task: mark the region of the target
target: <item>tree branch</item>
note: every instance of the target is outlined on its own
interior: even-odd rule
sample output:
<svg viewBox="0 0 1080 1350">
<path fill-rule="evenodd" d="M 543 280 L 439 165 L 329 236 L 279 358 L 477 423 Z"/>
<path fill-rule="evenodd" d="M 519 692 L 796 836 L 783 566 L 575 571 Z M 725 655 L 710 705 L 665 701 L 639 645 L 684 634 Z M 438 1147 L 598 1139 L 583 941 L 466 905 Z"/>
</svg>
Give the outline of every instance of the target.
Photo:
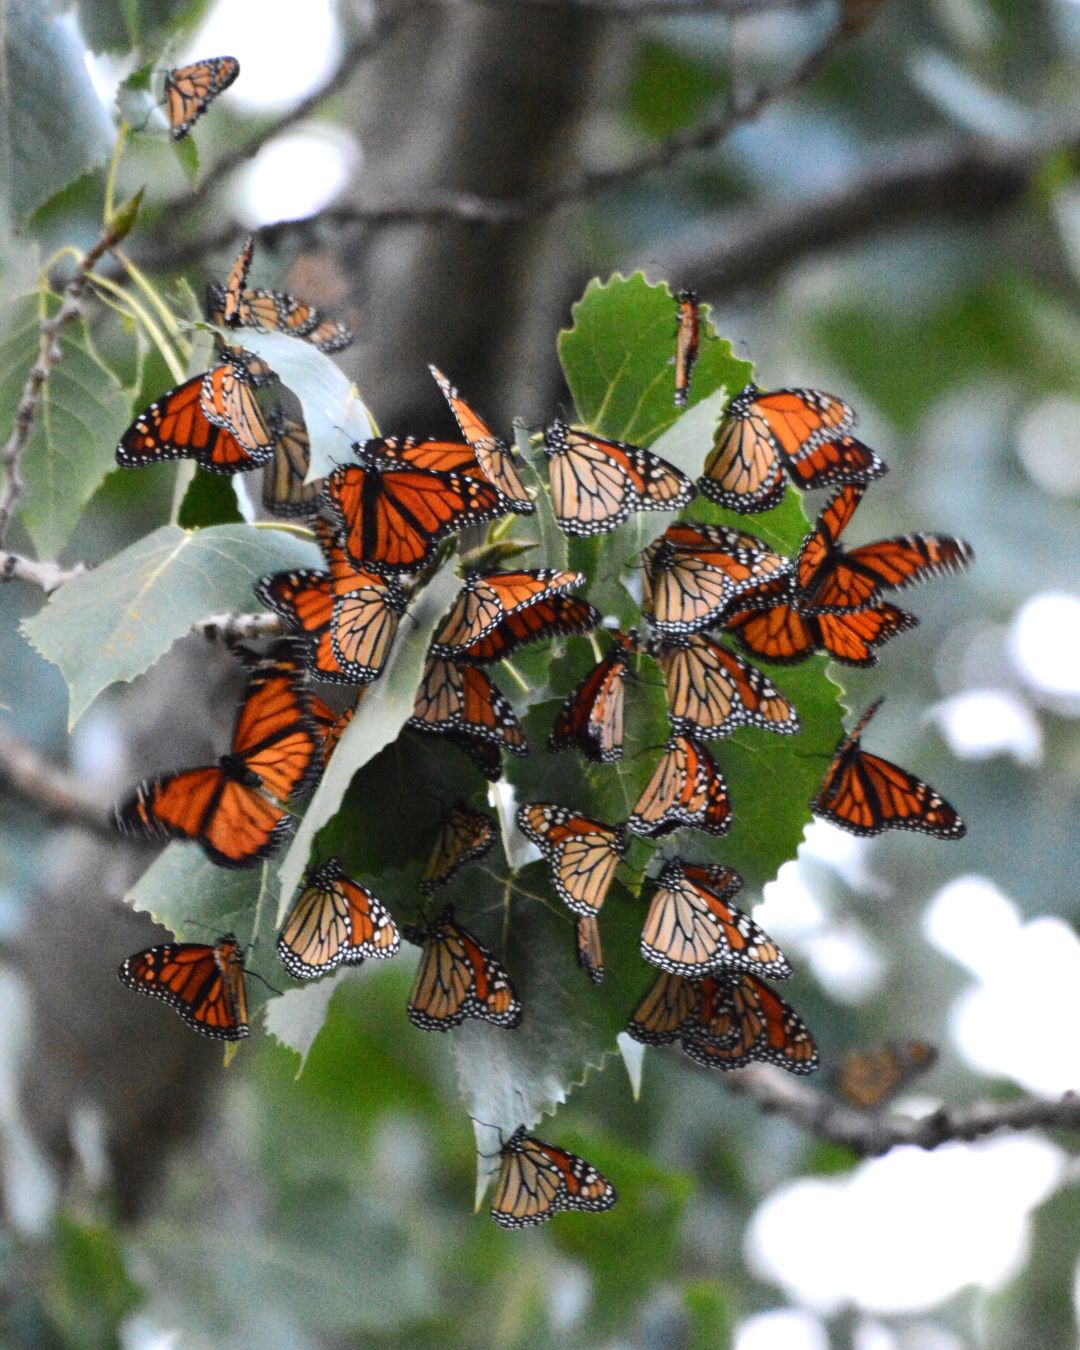
<svg viewBox="0 0 1080 1350">
<path fill-rule="evenodd" d="M 422 197 L 364 204 L 344 204 L 321 211 L 317 216 L 297 217 L 260 226 L 253 232 L 256 238 L 271 244 L 286 235 L 319 229 L 453 221 L 497 227 L 535 219 L 569 205 L 584 202 L 634 182 L 654 172 L 672 167 L 689 155 L 717 147 L 738 128 L 757 119 L 772 103 L 789 96 L 813 80 L 849 36 L 850 28 L 842 19 L 787 76 L 735 101 L 726 114 L 675 134 L 615 167 L 584 171 L 528 198 L 513 200 L 486 199 L 469 193 L 425 193 Z M 178 266 L 230 245 L 242 228 L 234 222 L 214 234 L 160 251 L 147 260 L 155 266 Z"/>
<path fill-rule="evenodd" d="M 4 540 L 11 520 L 25 487 L 21 472 L 21 461 L 28 447 L 40 406 L 43 389 L 52 370 L 63 356 L 59 335 L 65 325 L 75 319 L 81 311 L 81 298 L 88 283 L 89 274 L 101 256 L 118 242 L 119 236 L 110 226 L 80 262 L 76 274 L 63 289 L 60 308 L 53 317 L 44 319 L 41 325 L 38 356 L 27 378 L 15 415 L 13 429 L 0 454 L 0 465 L 5 473 L 0 489 L 0 545 Z"/>
<path fill-rule="evenodd" d="M 4 727 L 0 727 L 0 788 L 22 800 L 48 817 L 76 825 L 115 842 L 120 837 L 107 816 L 99 793 L 44 759 L 35 748 L 21 740 Z"/>
<path fill-rule="evenodd" d="M 692 278 L 694 286 L 703 290 L 757 285 L 805 255 L 935 214 L 973 219 L 1016 204 L 1028 192 L 1047 156 L 1061 151 L 1074 153 L 1080 150 L 1080 127 L 1058 127 L 1028 140 L 1001 145 L 938 136 L 911 141 L 892 151 L 885 162 L 826 193 L 708 217 L 683 236 L 643 255 L 643 261 L 673 277 Z"/>
<path fill-rule="evenodd" d="M 57 562 L 32 560 L 18 554 L 0 551 L 0 582 L 7 582 L 16 579 L 23 580 L 40 587 L 47 595 L 63 584 L 85 573 L 89 569 L 81 561 L 70 568 L 63 568 Z"/>
<path fill-rule="evenodd" d="M 1057 1099 L 1030 1098 L 1004 1103 L 979 1103 L 963 1108 L 942 1108 L 920 1118 L 855 1110 L 780 1070 L 755 1066 L 730 1075 L 730 1086 L 750 1098 L 763 1112 L 780 1115 L 820 1138 L 849 1149 L 863 1157 L 882 1155 L 903 1144 L 931 1150 L 951 1141 L 970 1141 L 1001 1130 L 1020 1130 L 1039 1127 L 1080 1129 L 1080 1095 L 1070 1092 Z"/>
<path fill-rule="evenodd" d="M 191 631 L 211 641 L 230 642 L 283 634 L 287 629 L 281 616 L 269 613 L 258 613 L 237 615 L 224 613 L 209 617 L 194 624 Z"/>
</svg>

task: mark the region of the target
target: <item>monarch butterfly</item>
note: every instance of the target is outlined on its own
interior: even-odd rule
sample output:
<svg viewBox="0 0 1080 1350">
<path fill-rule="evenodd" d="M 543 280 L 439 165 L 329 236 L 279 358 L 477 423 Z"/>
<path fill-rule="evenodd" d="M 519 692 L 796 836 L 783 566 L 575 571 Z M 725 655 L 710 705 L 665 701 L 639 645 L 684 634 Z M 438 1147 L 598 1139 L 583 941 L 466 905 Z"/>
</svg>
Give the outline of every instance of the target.
<svg viewBox="0 0 1080 1350">
<path fill-rule="evenodd" d="M 239 62 L 230 55 L 203 60 L 166 71 L 164 86 L 171 139 L 176 142 L 184 138 L 212 101 L 235 81 L 240 71 Z"/>
<path fill-rule="evenodd" d="M 752 384 L 743 389 L 728 406 L 698 485 L 705 497 L 741 513 L 759 513 L 775 507 L 785 494 L 784 468 L 802 488 L 813 489 L 837 482 L 868 481 L 887 472 L 884 463 L 867 447 L 847 434 L 856 419 L 851 407 L 829 394 L 807 389 L 784 389 L 765 394 Z"/>
<path fill-rule="evenodd" d="M 509 975 L 486 948 L 456 921 L 453 906 L 447 906 L 435 920 L 422 927 L 405 925 L 401 934 L 410 942 L 423 948 L 420 964 L 407 1007 L 409 1020 L 421 1029 L 445 1031 L 462 1024 L 466 1017 L 480 1019 L 508 1029 L 518 1027 L 522 1017 L 522 1006 Z"/>
<path fill-rule="evenodd" d="M 881 704 L 880 698 L 869 707 L 850 734 L 841 742 L 830 765 L 820 792 L 811 804 L 812 812 L 855 835 L 872 836 L 891 828 L 913 830 L 949 840 L 963 838 L 967 827 L 952 807 L 929 785 L 895 764 L 861 749 L 861 735 Z"/>
<path fill-rule="evenodd" d="M 687 869 L 678 857 L 666 865 L 659 877 L 641 935 L 641 952 L 646 959 L 666 971 L 694 979 L 708 973 L 737 969 L 775 978 L 787 978 L 792 970 L 778 946 L 747 914 L 728 902 L 743 885 L 739 875 L 727 868 L 729 881 L 720 890 L 694 879 L 695 868 Z"/>
<path fill-rule="evenodd" d="M 337 859 L 331 859 L 310 873 L 289 912 L 277 940 L 278 953 L 289 974 L 299 979 L 312 979 L 329 972 L 341 964 L 360 964 L 369 957 L 382 959 L 394 956 L 400 947 L 398 930 L 390 913 L 373 893 L 346 875 Z"/>
<path fill-rule="evenodd" d="M 794 708 L 763 673 L 703 634 L 692 634 L 656 646 L 656 657 L 665 675 L 670 718 L 675 732 L 705 739 L 722 737 L 741 726 L 753 726 L 783 734 L 796 734 L 800 729 L 800 721 Z"/>
<path fill-rule="evenodd" d="M 114 822 L 123 834 L 196 840 L 213 863 L 232 868 L 251 866 L 275 850 L 290 830 L 291 816 L 280 804 L 306 785 L 319 749 L 319 740 L 298 675 L 298 660 L 290 643 L 278 644 L 270 656 L 260 661 L 249 680 L 237 714 L 231 750 L 213 766 L 181 770 L 143 781 L 113 812 Z"/>
<path fill-rule="evenodd" d="M 315 526 L 330 567 L 329 573 L 308 569 L 265 576 L 255 586 L 256 599 L 314 640 L 307 657 L 308 668 L 317 679 L 331 683 L 365 684 L 377 678 L 382 672 L 407 603 L 407 595 L 394 581 L 352 565 L 332 527 L 320 519 Z"/>
<path fill-rule="evenodd" d="M 593 983 L 598 985 L 604 982 L 604 962 L 599 923 L 595 916 L 580 916 L 577 920 L 577 945 L 578 963 L 586 972 Z"/>
<path fill-rule="evenodd" d="M 532 1136 L 522 1124 L 501 1147 L 502 1162 L 491 1211 L 492 1218 L 504 1228 L 524 1228 L 544 1222 L 560 1211 L 572 1210 L 599 1212 L 611 1209 L 617 1201 L 615 1189 L 600 1172 L 583 1158 Z"/>
<path fill-rule="evenodd" d="M 420 892 L 429 893 L 447 882 L 464 866 L 485 856 L 494 845 L 499 830 L 493 816 L 458 800 L 443 815 L 434 847 L 419 885 Z"/>
<path fill-rule="evenodd" d="M 843 487 L 824 508 L 813 529 L 804 542 L 796 562 L 793 604 L 804 613 L 841 613 L 864 608 L 876 602 L 882 589 L 899 589 L 936 575 L 960 570 L 969 564 L 974 552 L 966 542 L 946 535 L 911 534 L 883 540 L 844 552 L 838 544 L 866 489 L 854 483 Z"/>
<path fill-rule="evenodd" d="M 436 632 L 430 648 L 432 655 L 456 658 L 475 643 L 487 637 L 503 620 L 538 601 L 566 592 L 582 584 L 585 579 L 583 573 L 551 569 L 534 569 L 522 571 L 496 573 L 488 576 L 470 572 L 466 575 L 465 583 L 452 608 Z"/>
<path fill-rule="evenodd" d="M 683 1052 L 702 1065 L 723 1071 L 742 1067 L 753 1061 L 769 1062 L 797 1075 L 809 1074 L 818 1068 L 818 1057 L 811 1034 L 798 1014 L 763 981 L 751 973 L 714 974 L 695 981 L 666 971 L 659 974 L 633 1014 L 627 1029 L 631 1037 L 646 1044 L 665 1044 L 678 1041 Z"/>
<path fill-rule="evenodd" d="M 627 634 L 614 631 L 615 644 L 608 656 L 601 660 L 570 695 L 559 712 L 550 735 L 549 747 L 553 752 L 575 746 L 590 760 L 605 763 L 618 761 L 623 756 L 625 684 L 631 654 L 637 649 L 637 634 L 632 631 Z"/>
<path fill-rule="evenodd" d="M 262 483 L 262 499 L 264 507 L 273 514 L 285 518 L 315 516 L 324 486 L 324 479 L 317 479 L 310 483 L 305 482 L 310 464 L 310 444 L 306 428 L 302 422 L 285 416 L 278 407 L 270 415 L 269 428 L 273 444 L 272 453 L 265 464 Z"/>
<path fill-rule="evenodd" d="M 603 904 L 626 843 L 626 833 L 623 827 L 614 827 L 564 807 L 550 803 L 532 803 L 519 806 L 516 818 L 522 833 L 539 848 L 549 865 L 553 885 L 557 893 L 572 912 L 583 917 L 595 917 Z"/>
<path fill-rule="evenodd" d="M 325 502 L 346 527 L 345 548 L 355 565 L 383 572 L 412 571 L 427 565 L 441 539 L 466 527 L 498 517 L 505 512 L 504 500 L 493 486 L 460 472 L 434 472 L 415 469 L 372 456 L 363 458 L 359 465 L 340 465 L 326 479 Z"/>
<path fill-rule="evenodd" d="M 519 514 L 533 514 L 536 508 L 521 481 L 506 442 L 496 436 L 488 425 L 463 398 L 459 392 L 434 365 L 429 365 L 429 370 L 439 386 L 453 413 L 462 434 L 473 451 L 485 475 L 507 500 L 512 511 Z"/>
<path fill-rule="evenodd" d="M 559 419 L 545 433 L 545 448 L 549 458 L 552 504 L 560 527 L 571 536 L 588 536 L 609 532 L 625 521 L 634 510 L 676 510 L 688 505 L 696 493 L 692 483 L 682 472 L 646 449 L 571 428 Z"/>
<path fill-rule="evenodd" d="M 666 637 L 692 632 L 712 626 L 740 593 L 786 575 L 790 570 L 791 562 L 775 552 L 754 535 L 724 526 L 712 526 L 691 522 L 677 522 L 642 552 L 643 609 L 655 629 Z"/>
<path fill-rule="evenodd" d="M 404 467 L 438 473 L 461 473 L 487 486 L 493 486 L 482 469 L 472 448 L 466 443 L 410 437 L 380 437 L 352 444 L 353 453 L 364 463 Z"/>
<path fill-rule="evenodd" d="M 700 310 L 698 298 L 692 290 L 684 290 L 677 295 L 678 317 L 675 380 L 675 407 L 685 407 L 688 401 L 691 375 L 699 353 L 700 337 Z"/>
<path fill-rule="evenodd" d="M 867 1111 L 877 1110 L 889 1103 L 915 1078 L 929 1071 L 937 1061 L 938 1053 L 934 1045 L 918 1040 L 893 1041 L 871 1049 L 858 1049 L 845 1052 L 831 1078 L 831 1085 L 838 1095 L 855 1108 Z"/>
<path fill-rule="evenodd" d="M 118 969 L 118 978 L 126 987 L 169 1003 L 190 1028 L 206 1036 L 230 1042 L 249 1037 L 243 954 L 234 934 L 220 936 L 214 944 L 167 943 L 139 952 L 126 959 Z"/>
<path fill-rule="evenodd" d="M 261 331 L 279 331 L 305 340 L 324 353 L 332 353 L 348 347 L 354 339 L 353 331 L 342 322 L 324 318 L 316 307 L 285 292 L 262 289 L 246 289 L 246 272 L 237 282 L 232 275 L 225 286 L 211 285 L 208 292 L 208 307 L 212 321 L 225 325 L 248 327 Z"/>
<path fill-rule="evenodd" d="M 137 468 L 154 463 L 183 458 L 196 460 L 205 470 L 221 474 L 244 472 L 260 467 L 266 463 L 272 452 L 269 446 L 252 450 L 243 445 L 231 431 L 210 421 L 204 411 L 201 397 L 205 375 L 197 375 L 163 395 L 143 411 L 121 437 L 115 453 L 117 464 L 126 468 Z"/>
<path fill-rule="evenodd" d="M 242 296 L 253 259 L 254 247 L 254 236 L 249 234 L 231 270 L 224 287 L 211 286 L 209 291 L 211 302 L 209 306 L 211 319 L 224 325 L 235 326 L 242 322 L 240 317 Z"/>
<path fill-rule="evenodd" d="M 238 349 L 226 348 L 219 362 L 204 375 L 200 391 L 201 409 L 208 421 L 230 432 L 249 454 L 260 455 L 264 463 L 273 452 L 273 437 L 253 392 L 254 385 L 276 379 L 263 362 Z"/>
<path fill-rule="evenodd" d="M 367 691 L 368 685 L 358 689 L 355 703 L 339 715 L 320 698 L 312 693 L 308 695 L 311 715 L 322 741 L 321 750 L 322 768 L 328 764 L 344 731 L 351 721 L 359 705 Z"/>
<path fill-rule="evenodd" d="M 488 664 L 507 658 L 524 645 L 537 640 L 548 640 L 561 636 L 589 633 L 601 623 L 601 615 L 591 604 L 578 597 L 555 595 L 535 602 L 505 618 L 488 634 L 459 653 L 458 660 L 476 664 Z"/>
<path fill-rule="evenodd" d="M 499 751 L 503 749 L 520 756 L 527 753 L 525 734 L 509 702 L 481 669 L 444 659 L 428 657 L 412 715 L 406 725 L 422 732 L 448 736 L 452 742 L 477 758 L 487 777 L 497 778 L 501 770 Z M 476 742 L 484 743 L 483 748 L 476 748 Z"/>
<path fill-rule="evenodd" d="M 877 649 L 899 633 L 916 627 L 919 619 L 889 603 L 883 603 L 861 610 L 838 614 L 809 615 L 800 613 L 786 600 L 767 609 L 744 609 L 728 615 L 723 624 L 748 652 L 776 664 L 790 665 L 803 661 L 816 652 L 825 652 L 833 659 L 851 666 L 871 667 L 878 663 Z"/>
<path fill-rule="evenodd" d="M 684 734 L 672 737 L 627 822 L 628 828 L 636 834 L 649 837 L 658 837 L 683 826 L 697 828 L 715 836 L 729 833 L 733 822 L 732 809 L 725 782 L 712 757 L 704 746 Z"/>
</svg>

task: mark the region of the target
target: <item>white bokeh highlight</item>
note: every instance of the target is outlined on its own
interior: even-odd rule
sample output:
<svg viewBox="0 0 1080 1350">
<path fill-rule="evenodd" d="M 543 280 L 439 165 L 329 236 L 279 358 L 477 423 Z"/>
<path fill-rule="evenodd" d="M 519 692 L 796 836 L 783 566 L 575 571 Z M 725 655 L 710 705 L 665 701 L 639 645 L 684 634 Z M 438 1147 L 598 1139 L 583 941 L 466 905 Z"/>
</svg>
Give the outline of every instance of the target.
<svg viewBox="0 0 1080 1350">
<path fill-rule="evenodd" d="M 757 1275 L 780 1286 L 798 1304 L 827 1316 L 853 1304 L 870 1312 L 898 1313 L 935 1307 L 967 1285 L 996 1289 L 1020 1269 L 1028 1253 L 1030 1213 L 1062 1182 L 1068 1161 L 1063 1151 L 1043 1138 L 1032 1136 L 994 1138 L 975 1144 L 948 1144 L 931 1153 L 907 1146 L 861 1165 L 842 1179 L 802 1179 L 780 1188 L 759 1207 L 748 1229 L 745 1244 L 748 1263 Z"/>
<path fill-rule="evenodd" d="M 345 187 L 356 167 L 359 151 L 348 135 L 339 129 L 320 125 L 278 137 L 263 148 L 239 180 L 235 203 L 237 214 L 247 226 L 253 227 L 282 220 L 313 215 L 329 205 Z"/>
<path fill-rule="evenodd" d="M 937 704 L 930 712 L 931 718 L 944 737 L 952 753 L 960 758 L 985 759 L 1008 754 L 1021 765 L 1034 766 L 1041 762 L 1043 745 L 1041 729 L 1037 717 L 1027 703 L 1010 690 L 999 688 L 983 688 L 963 691 Z"/>
<path fill-rule="evenodd" d="M 733 1350 L 828 1350 L 828 1339 L 824 1326 L 818 1318 L 793 1308 L 760 1313 L 739 1323 L 734 1330 Z"/>
<path fill-rule="evenodd" d="M 1045 695 L 1080 701 L 1080 596 L 1060 591 L 1040 593 L 1024 603 L 1016 615 L 1009 631 L 1010 656 L 1019 674 L 1032 689 Z"/>
</svg>

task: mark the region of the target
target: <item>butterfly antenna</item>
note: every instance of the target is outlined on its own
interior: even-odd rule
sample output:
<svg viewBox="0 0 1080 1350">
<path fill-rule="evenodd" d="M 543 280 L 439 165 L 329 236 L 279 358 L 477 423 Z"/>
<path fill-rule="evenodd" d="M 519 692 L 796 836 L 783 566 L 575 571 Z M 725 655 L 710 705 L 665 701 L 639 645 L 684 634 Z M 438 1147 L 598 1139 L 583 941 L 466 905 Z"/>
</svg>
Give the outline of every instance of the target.
<svg viewBox="0 0 1080 1350">
<path fill-rule="evenodd" d="M 245 968 L 246 975 L 255 978 L 274 994 L 283 995 L 286 991 L 282 990 L 271 984 L 255 970 Z"/>
</svg>

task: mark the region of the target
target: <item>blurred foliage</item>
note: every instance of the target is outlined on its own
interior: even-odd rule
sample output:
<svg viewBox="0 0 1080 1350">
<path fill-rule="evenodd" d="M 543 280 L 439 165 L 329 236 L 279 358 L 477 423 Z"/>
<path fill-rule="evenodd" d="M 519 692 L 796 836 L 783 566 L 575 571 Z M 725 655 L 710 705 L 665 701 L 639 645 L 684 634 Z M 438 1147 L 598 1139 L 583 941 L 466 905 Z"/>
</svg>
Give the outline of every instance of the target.
<svg viewBox="0 0 1080 1350">
<path fill-rule="evenodd" d="M 142 1346 L 178 1328 L 181 1346 L 333 1347 L 339 1345 L 724 1347 L 743 1318 L 784 1304 L 787 1294 L 748 1270 L 743 1234 L 761 1201 L 798 1175 L 842 1178 L 854 1165 L 848 1152 L 812 1140 L 669 1055 L 649 1053 L 639 1103 L 616 1063 L 575 1091 L 552 1132 L 618 1179 L 621 1205 L 603 1220 L 565 1215 L 545 1229 L 506 1235 L 467 1208 L 475 1173 L 473 1134 L 458 1102 L 459 1074 L 485 1059 L 487 1045 L 450 1045 L 405 1023 L 411 959 L 335 979 L 327 1019 L 296 1081 L 298 1054 L 260 1036 L 225 1074 L 199 1138 L 162 1157 L 142 1215 L 121 1223 L 107 1185 L 90 1184 L 41 1230 L 13 1225 L 0 1244 L 0 1333 L 12 1345 Z M 736 274 L 710 296 L 713 326 L 734 343 L 708 342 L 694 384 L 703 403 L 752 353 L 763 385 L 818 384 L 849 397 L 892 471 L 859 512 L 859 540 L 916 528 L 952 529 L 973 539 L 980 565 L 968 576 L 925 589 L 912 603 L 923 625 L 887 650 L 879 671 L 844 673 L 851 707 L 888 692 L 873 744 L 936 783 L 971 822 L 970 838 L 948 849 L 914 837 L 887 838 L 857 852 L 855 867 L 802 858 L 800 911 L 775 933 L 801 969 L 795 999 L 828 1059 L 846 1046 L 917 1034 L 942 1044 L 943 1058 L 919 1093 L 948 1103 L 1015 1093 L 1015 1084 L 977 1073 L 950 1034 L 950 1009 L 974 977 L 924 938 L 920 919 L 942 884 L 967 871 L 992 878 L 1027 916 L 1057 912 L 1078 923 L 1074 845 L 1080 822 L 1078 709 L 1031 684 L 1010 658 L 1009 630 L 1023 601 L 1048 588 L 1080 593 L 1080 496 L 1048 491 L 1019 449 L 1022 424 L 1042 397 L 1079 395 L 1075 157 L 1049 155 L 1027 200 L 992 218 L 943 223 L 935 215 L 800 257 L 767 288 L 744 290 Z M 1074 5 L 926 2 L 890 6 L 801 99 L 740 132 L 726 148 L 629 187 L 565 232 L 590 274 L 618 270 L 709 214 L 741 205 L 761 211 L 875 170 L 898 136 L 1001 133 L 993 119 L 1073 115 L 1080 40 Z M 781 10 L 734 26 L 703 18 L 650 20 L 621 71 L 620 135 L 656 140 L 713 112 L 727 95 L 789 65 L 821 16 Z M 23 288 L 58 246 L 91 242 L 100 228 L 102 170 L 109 143 L 67 98 L 72 87 L 90 108 L 81 65 L 53 40 L 37 48 L 46 98 L 4 106 L 5 142 L 41 151 L 33 171 L 8 176 L 11 210 L 31 220 L 37 263 L 9 242 L 4 271 Z M 971 1286 L 934 1308 L 870 1313 L 898 1348 L 924 1333 L 963 1346 L 1069 1345 L 1076 1339 L 1073 1287 L 1080 1242 L 1075 1188 L 1065 1187 L 1038 1210 L 1017 1270 L 992 1294 Z M 408 732 L 360 768 L 317 846 L 344 857 L 394 905 L 415 905 L 416 838 L 431 838 L 442 794 L 483 800 L 463 758 Z M 107 563 L 170 520 L 172 484 L 116 472 L 99 459 L 78 472 L 90 500 L 70 539 L 67 556 Z M 957 761 L 925 710 L 948 695 L 1003 687 L 1034 717 L 1047 747 L 1040 765 L 1022 765 L 1006 751 Z M 176 381 L 157 348 L 142 353 L 121 321 L 68 335 L 117 376 L 93 378 L 93 395 L 111 405 L 91 437 L 71 436 L 80 455 L 99 456 L 134 412 Z M 2 697 L 36 741 L 62 749 L 65 690 L 55 670 L 14 633 L 41 601 L 14 586 L 0 590 Z M 204 4 L 80 3 L 80 28 L 93 49 L 157 55 Z M 59 836 L 20 816 L 9 828 L 0 862 L 4 923 L 33 922 L 33 895 L 44 856 Z M 184 165 L 163 138 L 144 137 L 130 150 L 128 191 L 150 184 L 143 225 L 161 221 L 190 188 Z M 575 640 L 550 663 L 524 652 L 518 668 L 537 696 L 523 719 L 532 742 L 543 746 L 561 689 L 596 658 Z M 609 900 L 613 998 L 598 1020 L 607 1041 L 644 966 L 631 964 L 641 905 L 628 886 Z M 648 420 L 606 409 L 563 351 L 578 411 L 612 435 L 659 435 L 675 413 L 661 392 Z M 196 474 L 184 492 L 180 527 L 241 530 L 230 485 Z M 592 993 L 573 964 L 572 924 L 521 894 L 514 910 L 534 920 L 573 1001 Z M 640 734 L 632 774 L 646 772 L 663 727 L 655 666 L 642 656 L 632 692 Z M 461 874 L 447 894 L 498 937 L 500 863 Z M 206 163 L 266 120 L 224 109 L 198 139 Z M 582 801 L 619 815 L 625 780 L 574 765 Z M 735 736 L 720 756 L 737 804 L 751 800 L 749 753 Z M 7 292 L 3 376 L 22 379 L 33 349 L 8 343 L 23 310 Z M 560 758 L 540 755 L 509 768 L 521 788 L 542 796 Z M 790 545 L 802 526 L 792 493 L 787 507 L 748 526 Z M 823 686 L 819 663 L 776 675 L 804 714 L 809 685 Z M 617 574 L 597 578 L 604 604 L 629 622 L 633 605 Z M 759 883 L 776 869 L 748 833 L 738 860 Z M 522 565 L 555 562 L 551 519 L 528 526 L 540 547 Z M 833 1344 L 854 1339 L 861 1313 L 821 1317 Z M 406 822 L 386 807 L 385 783 L 409 783 L 412 814 Z M 803 818 L 779 775 L 766 809 Z M 837 724 L 824 720 L 805 775 L 813 779 Z M 59 519 L 35 539 L 59 548 L 74 521 Z M 1018 1011 L 1028 983 L 1056 978 L 1052 972 L 1017 972 Z M 573 541 L 566 556 L 592 565 L 591 541 Z M 39 117 L 32 140 L 14 142 L 9 129 Z M 88 613 L 81 653 L 102 640 Z M 545 876 L 534 867 L 519 882 L 541 894 Z M 640 876 L 645 850 L 635 845 L 628 876 Z M 252 563 L 253 575 L 291 562 Z M 637 337 L 632 312 L 618 331 Z"/>
</svg>

